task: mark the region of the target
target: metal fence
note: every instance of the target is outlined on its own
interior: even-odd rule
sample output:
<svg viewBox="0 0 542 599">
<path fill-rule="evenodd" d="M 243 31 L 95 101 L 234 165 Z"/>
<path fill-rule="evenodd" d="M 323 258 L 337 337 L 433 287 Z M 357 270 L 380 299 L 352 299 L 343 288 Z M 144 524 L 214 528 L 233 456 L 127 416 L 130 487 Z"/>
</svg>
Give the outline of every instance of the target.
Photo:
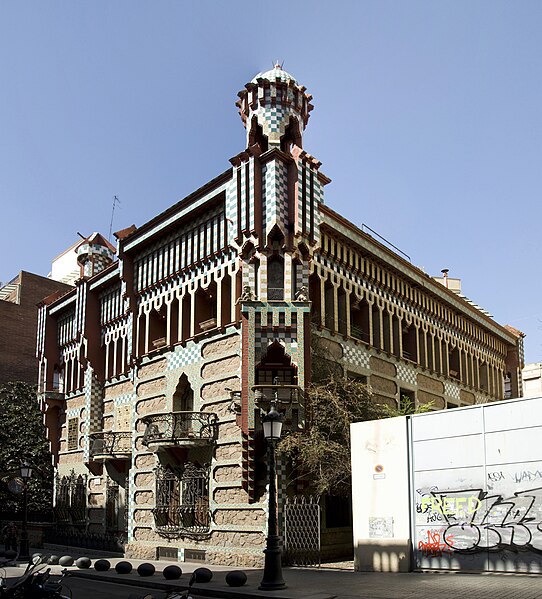
<svg viewBox="0 0 542 599">
<path fill-rule="evenodd" d="M 320 496 L 296 496 L 285 498 L 284 507 L 284 563 L 288 565 L 305 566 L 320 566 L 321 558 L 320 534 L 321 530 L 321 509 L 319 504 Z"/>
<path fill-rule="evenodd" d="M 63 545 L 69 547 L 76 547 L 90 549 L 101 550 L 118 553 L 124 552 L 126 537 L 122 535 L 106 534 L 95 534 L 91 533 L 71 527 L 65 528 L 52 528 L 46 531 L 44 538 L 44 542 L 57 545 Z"/>
</svg>

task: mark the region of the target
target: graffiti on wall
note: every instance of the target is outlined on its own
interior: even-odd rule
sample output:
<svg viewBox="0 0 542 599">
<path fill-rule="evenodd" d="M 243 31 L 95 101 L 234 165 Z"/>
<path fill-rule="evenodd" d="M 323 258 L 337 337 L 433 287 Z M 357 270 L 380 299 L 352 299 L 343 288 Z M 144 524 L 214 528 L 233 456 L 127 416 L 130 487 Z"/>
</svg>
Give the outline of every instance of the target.
<svg viewBox="0 0 542 599">
<path fill-rule="evenodd" d="M 517 551 L 533 551 L 542 554 L 542 487 L 531 488 L 516 492 L 509 496 L 505 496 L 481 489 L 464 489 L 440 491 L 437 487 L 418 490 L 418 499 L 416 507 L 418 523 L 421 519 L 435 528 L 425 530 L 425 534 L 418 540 L 418 549 L 424 557 L 438 557 L 452 553 L 469 553 L 506 550 Z M 533 480 L 527 476 L 522 481 Z"/>
</svg>

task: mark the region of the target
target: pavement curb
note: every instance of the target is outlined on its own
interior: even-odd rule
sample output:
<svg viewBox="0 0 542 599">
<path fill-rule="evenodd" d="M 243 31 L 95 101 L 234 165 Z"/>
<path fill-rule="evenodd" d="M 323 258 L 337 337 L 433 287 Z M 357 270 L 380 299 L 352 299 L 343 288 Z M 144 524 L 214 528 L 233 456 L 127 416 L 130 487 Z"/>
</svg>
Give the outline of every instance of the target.
<svg viewBox="0 0 542 599">
<path fill-rule="evenodd" d="M 258 581 L 251 581 L 250 573 L 248 573 L 249 579 L 247 584 L 242 587 L 231 587 L 214 579 L 204 584 L 194 584 L 191 589 L 191 594 L 222 599 L 260 599 L 272 597 L 279 599 L 299 599 L 299 589 L 286 589 L 278 591 L 261 591 L 256 588 L 262 573 L 258 573 Z M 188 581 L 174 581 L 158 580 L 155 576 L 143 577 L 131 574 L 103 573 L 98 574 L 93 572 L 81 570 L 71 570 L 68 577 L 75 577 L 101 581 L 118 584 L 141 587 L 159 591 L 179 590 L 181 592 L 188 589 Z M 308 599 L 334 599 L 337 595 L 326 593 L 311 593 L 307 588 L 307 593 L 302 596 Z M 225 574 L 225 572 L 218 573 Z"/>
</svg>

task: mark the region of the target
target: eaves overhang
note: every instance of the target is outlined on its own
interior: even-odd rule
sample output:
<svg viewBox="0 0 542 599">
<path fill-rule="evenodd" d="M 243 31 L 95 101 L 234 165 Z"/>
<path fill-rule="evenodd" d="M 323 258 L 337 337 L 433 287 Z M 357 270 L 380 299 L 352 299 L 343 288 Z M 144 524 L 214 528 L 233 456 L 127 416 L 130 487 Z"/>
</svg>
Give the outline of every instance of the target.
<svg viewBox="0 0 542 599">
<path fill-rule="evenodd" d="M 122 242 L 122 248 L 124 252 L 129 252 L 165 229 L 169 229 L 184 218 L 191 212 L 200 208 L 221 193 L 225 193 L 227 185 L 231 178 L 232 169 L 230 168 L 166 210 L 135 230 L 132 234 L 125 238 Z"/>
<path fill-rule="evenodd" d="M 492 333 L 496 335 L 508 344 L 516 345 L 516 337 L 504 327 L 477 310 L 456 294 L 433 280 L 431 276 L 398 255 L 359 228 L 348 220 L 325 205 L 319 205 L 323 218 L 322 224 L 332 230 L 336 231 L 347 239 L 354 243 L 369 254 L 389 265 L 413 283 L 439 299 Z"/>
<path fill-rule="evenodd" d="M 111 282 L 111 280 L 120 277 L 119 264 L 117 261 L 110 266 L 93 277 L 89 281 L 89 289 L 93 291 Z"/>
<path fill-rule="evenodd" d="M 68 296 L 64 296 L 57 301 L 53 304 L 48 307 L 48 313 L 52 315 L 56 313 L 60 312 L 72 304 L 76 304 L 77 297 L 76 290 L 73 290 Z"/>
</svg>

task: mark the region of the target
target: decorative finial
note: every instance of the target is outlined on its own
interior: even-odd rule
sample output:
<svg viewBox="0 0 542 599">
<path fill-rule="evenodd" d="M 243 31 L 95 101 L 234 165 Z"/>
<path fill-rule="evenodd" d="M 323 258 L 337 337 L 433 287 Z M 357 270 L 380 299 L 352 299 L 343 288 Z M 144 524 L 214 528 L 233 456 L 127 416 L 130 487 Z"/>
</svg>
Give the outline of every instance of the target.
<svg viewBox="0 0 542 599">
<path fill-rule="evenodd" d="M 277 69 L 283 69 L 284 60 L 282 63 L 278 60 L 276 60 L 274 64 L 274 68 Z"/>
</svg>

